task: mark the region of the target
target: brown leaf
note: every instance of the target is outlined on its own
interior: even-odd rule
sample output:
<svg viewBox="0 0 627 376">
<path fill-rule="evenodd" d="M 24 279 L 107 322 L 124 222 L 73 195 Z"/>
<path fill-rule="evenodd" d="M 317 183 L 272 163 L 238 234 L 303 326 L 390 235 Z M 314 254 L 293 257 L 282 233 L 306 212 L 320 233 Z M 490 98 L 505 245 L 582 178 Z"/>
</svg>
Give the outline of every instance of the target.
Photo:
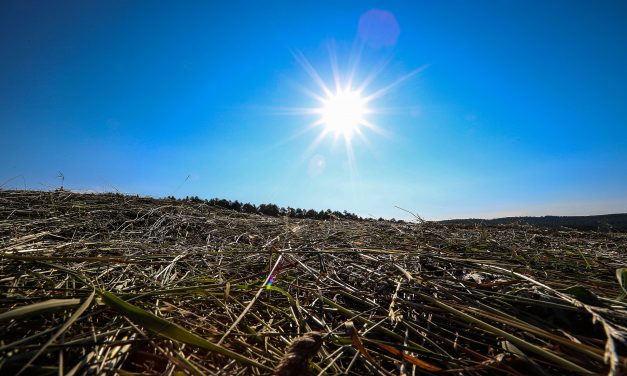
<svg viewBox="0 0 627 376">
<path fill-rule="evenodd" d="M 346 333 L 351 336 L 352 341 L 353 345 L 368 361 L 374 365 L 377 364 L 374 359 L 368 352 L 364 346 L 352 321 L 348 319 L 345 324 Z"/>
<path fill-rule="evenodd" d="M 382 349 L 395 356 L 402 356 L 404 360 L 413 364 L 425 370 L 433 372 L 437 372 L 442 371 L 442 368 L 438 367 L 427 362 L 417 358 L 405 353 L 398 349 L 392 346 L 376 342 L 372 342 Z"/>
</svg>

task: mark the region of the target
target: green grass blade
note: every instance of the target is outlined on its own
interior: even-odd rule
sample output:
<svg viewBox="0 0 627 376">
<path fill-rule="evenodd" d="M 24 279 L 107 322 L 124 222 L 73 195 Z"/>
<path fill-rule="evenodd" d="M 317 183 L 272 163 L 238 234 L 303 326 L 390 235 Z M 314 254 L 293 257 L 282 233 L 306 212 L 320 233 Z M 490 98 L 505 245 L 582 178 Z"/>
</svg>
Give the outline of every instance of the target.
<svg viewBox="0 0 627 376">
<path fill-rule="evenodd" d="M 92 292 L 89 296 L 63 325 L 59 329 L 39 350 L 29 361 L 17 374 L 18 375 L 27 369 L 48 347 L 76 321 L 91 304 L 93 300 L 95 294 L 95 290 L 92 290 Z"/>
<path fill-rule="evenodd" d="M 43 313 L 52 311 L 56 311 L 79 305 L 82 301 L 79 299 L 51 299 L 44 302 L 35 303 L 13 309 L 6 312 L 0 313 L 0 322 L 7 321 L 18 318 L 22 319 L 26 317 Z"/>
<path fill-rule="evenodd" d="M 101 293 L 104 302 L 119 313 L 127 317 L 137 324 L 159 335 L 172 340 L 198 347 L 223 355 L 241 363 L 251 365 L 271 372 L 272 368 L 234 352 L 224 347 L 208 341 L 176 324 L 162 318 L 158 317 L 143 309 L 129 303 L 121 299 L 111 292 L 103 291 Z"/>
<path fill-rule="evenodd" d="M 80 303 L 80 299 L 51 299 L 46 301 L 31 304 L 26 306 L 22 306 L 0 314 L 0 322 L 8 321 L 15 318 L 22 319 L 26 317 L 51 311 L 56 311 L 79 305 Z"/>
<path fill-rule="evenodd" d="M 619 283 L 624 293 L 627 293 L 627 268 L 619 268 L 617 269 L 616 270 L 616 275 Z"/>
</svg>

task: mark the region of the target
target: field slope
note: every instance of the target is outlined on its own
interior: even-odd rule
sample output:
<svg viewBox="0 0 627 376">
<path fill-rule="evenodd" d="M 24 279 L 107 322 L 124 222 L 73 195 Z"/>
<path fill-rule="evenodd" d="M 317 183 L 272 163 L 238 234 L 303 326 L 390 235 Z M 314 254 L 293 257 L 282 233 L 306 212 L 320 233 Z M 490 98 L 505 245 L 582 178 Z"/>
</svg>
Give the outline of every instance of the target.
<svg viewBox="0 0 627 376">
<path fill-rule="evenodd" d="M 322 334 L 322 346 L 301 354 L 312 374 L 429 374 L 504 375 L 625 374 L 627 354 L 626 341 L 627 309 L 620 281 L 627 283 L 627 234 L 555 229 L 512 224 L 475 227 L 436 223 L 297 219 L 240 213 L 197 202 L 108 194 L 81 194 L 68 192 L 0 191 L 0 374 L 128 374 L 270 375 L 283 357 L 291 341 L 315 330 Z"/>
</svg>

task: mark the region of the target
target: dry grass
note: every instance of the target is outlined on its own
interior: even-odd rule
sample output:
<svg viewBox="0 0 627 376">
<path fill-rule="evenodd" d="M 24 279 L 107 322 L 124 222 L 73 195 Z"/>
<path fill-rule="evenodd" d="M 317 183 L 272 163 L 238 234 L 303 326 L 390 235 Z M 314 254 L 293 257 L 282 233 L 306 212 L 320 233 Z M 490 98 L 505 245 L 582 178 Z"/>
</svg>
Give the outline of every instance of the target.
<svg viewBox="0 0 627 376">
<path fill-rule="evenodd" d="M 519 374 L 625 373 L 627 310 L 615 270 L 627 265 L 627 234 L 607 234 L 517 226 L 467 228 L 426 222 L 419 224 L 345 220 L 315 221 L 247 215 L 195 203 L 106 194 L 79 194 L 67 192 L 0 191 L 0 374 L 54 374 L 219 374 L 240 375 L 271 374 L 293 339 L 315 330 L 323 334 L 323 344 L 313 357 L 308 370 L 313 374 Z M 274 275 L 272 287 L 266 284 Z"/>
</svg>

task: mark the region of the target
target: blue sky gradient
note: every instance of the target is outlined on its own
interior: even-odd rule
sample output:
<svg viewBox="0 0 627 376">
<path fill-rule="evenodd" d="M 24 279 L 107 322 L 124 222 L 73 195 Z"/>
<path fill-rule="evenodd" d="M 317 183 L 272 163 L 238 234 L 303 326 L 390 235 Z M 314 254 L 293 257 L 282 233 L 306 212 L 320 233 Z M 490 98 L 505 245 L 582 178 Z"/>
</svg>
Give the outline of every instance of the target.
<svg viewBox="0 0 627 376">
<path fill-rule="evenodd" d="M 66 188 L 79 190 L 118 191 L 148 195 L 218 197 L 259 204 L 270 202 L 283 206 L 351 211 L 364 216 L 407 218 L 397 205 L 429 219 L 515 215 L 578 215 L 627 212 L 627 4 L 623 1 L 540 1 L 320 1 L 303 3 L 270 1 L 227 2 L 89 1 L 4 1 L 0 3 L 0 182 L 4 188 L 54 189 L 59 186 L 58 171 L 64 172 Z M 376 91 L 420 67 L 424 69 L 369 105 L 376 112 L 367 117 L 385 132 L 384 136 L 365 128 L 366 140 L 353 139 L 354 164 L 349 163 L 343 142 L 328 137 L 311 149 L 321 128 L 307 128 L 317 117 L 290 110 L 317 105 L 305 91 L 320 91 L 294 56 L 302 53 L 328 83 L 332 83 L 330 55 L 335 55 L 344 77 L 359 53 L 356 83 L 378 71 L 367 92 Z M 383 10 L 394 16 L 401 33 L 386 45 L 373 43 L 358 32 L 359 19 L 373 9 Z M 374 37 L 385 36 L 385 30 L 377 30 Z"/>
</svg>

